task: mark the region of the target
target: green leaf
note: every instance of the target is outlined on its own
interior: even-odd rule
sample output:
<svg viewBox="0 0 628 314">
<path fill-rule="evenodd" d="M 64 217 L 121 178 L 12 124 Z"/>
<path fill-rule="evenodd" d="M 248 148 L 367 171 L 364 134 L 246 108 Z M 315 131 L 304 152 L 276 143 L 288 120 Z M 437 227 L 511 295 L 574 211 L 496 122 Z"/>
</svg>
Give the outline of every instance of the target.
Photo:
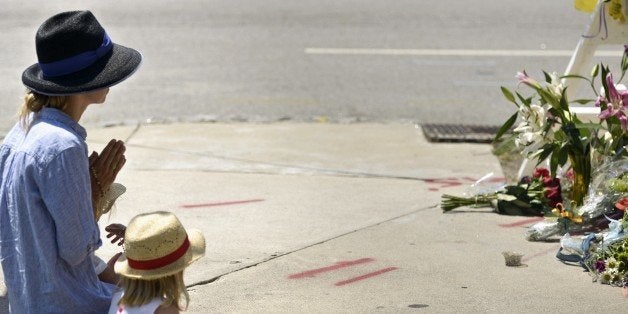
<svg viewBox="0 0 628 314">
<path fill-rule="evenodd" d="M 521 200 L 517 199 L 512 201 L 513 204 L 521 208 L 530 208 L 531 206 L 529 202 L 525 202 Z"/>
<path fill-rule="evenodd" d="M 545 79 L 546 83 L 551 84 L 551 82 L 552 80 L 550 75 L 545 71 L 543 71 L 543 72 Z"/>
<path fill-rule="evenodd" d="M 505 133 L 513 126 L 518 116 L 518 112 L 517 112 L 511 116 L 500 128 L 497 133 L 493 141 L 494 142 L 498 141 L 502 136 Z"/>
<path fill-rule="evenodd" d="M 551 105 L 551 106 L 556 108 L 556 107 L 560 108 L 560 101 L 556 99 L 556 97 L 552 94 L 547 91 L 548 90 L 542 89 L 537 89 L 537 91 L 539 95 L 543 100 Z"/>
<path fill-rule="evenodd" d="M 551 108 L 548 109 L 548 111 L 552 116 L 557 117 L 561 117 L 561 115 L 562 111 L 556 108 L 551 107 Z"/>
<path fill-rule="evenodd" d="M 503 86 L 502 85 L 501 90 L 506 99 L 518 106 L 518 105 L 514 97 L 514 96 L 510 90 Z"/>
<path fill-rule="evenodd" d="M 522 95 L 517 92 L 516 94 L 519 99 L 522 103 L 524 105 L 530 106 L 532 99 L 532 97 L 528 98 L 524 98 Z"/>
<path fill-rule="evenodd" d="M 509 194 L 508 194 L 501 193 L 497 194 L 497 199 L 501 201 L 512 201 L 517 200 L 516 196 Z"/>
<path fill-rule="evenodd" d="M 555 145 L 553 144 L 545 144 L 541 149 L 541 151 L 538 156 L 537 166 L 546 159 L 551 154 L 554 149 Z"/>
<path fill-rule="evenodd" d="M 562 147 L 553 153 L 556 155 L 557 162 L 559 166 L 560 166 L 564 165 L 567 161 L 568 157 L 566 146 L 564 146 Z"/>
<path fill-rule="evenodd" d="M 583 105 L 596 101 L 593 99 L 578 99 L 576 100 L 570 101 L 573 103 L 577 103 Z"/>
<path fill-rule="evenodd" d="M 566 75 L 560 76 L 561 80 L 563 78 L 576 78 L 583 79 L 587 81 L 591 81 L 588 78 L 580 75 L 570 74 Z"/>
<path fill-rule="evenodd" d="M 526 188 L 522 186 L 518 185 L 509 185 L 505 187 L 504 186 L 505 192 L 505 194 L 513 196 L 516 198 L 518 198 L 524 195 L 526 195 Z"/>
<path fill-rule="evenodd" d="M 555 150 L 550 159 L 550 172 L 552 177 L 554 177 L 556 173 L 556 171 L 558 164 L 558 155 L 556 152 L 559 150 Z"/>
<path fill-rule="evenodd" d="M 569 111 L 569 105 L 566 96 L 566 87 L 562 94 L 559 102 L 561 110 Z"/>
<path fill-rule="evenodd" d="M 600 77 L 602 84 L 603 90 L 604 90 L 606 95 L 608 95 L 607 90 L 608 92 L 608 87 L 606 82 L 606 78 L 607 74 L 611 71 L 607 68 L 609 67 L 602 66 L 601 69 L 601 77 Z"/>
</svg>

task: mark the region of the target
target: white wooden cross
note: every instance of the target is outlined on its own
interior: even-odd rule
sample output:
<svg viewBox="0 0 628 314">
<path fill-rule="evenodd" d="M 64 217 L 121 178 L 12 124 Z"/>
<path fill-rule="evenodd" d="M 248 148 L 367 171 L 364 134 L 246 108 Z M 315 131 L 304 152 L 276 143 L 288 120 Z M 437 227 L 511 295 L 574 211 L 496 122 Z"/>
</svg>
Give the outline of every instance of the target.
<svg viewBox="0 0 628 314">
<path fill-rule="evenodd" d="M 605 45 L 621 45 L 628 44 L 628 22 L 621 23 L 610 16 L 605 9 L 608 3 L 605 4 L 604 0 L 599 0 L 591 16 L 591 22 L 587 27 L 586 31 L 581 37 L 566 69 L 564 74 L 576 74 L 588 77 L 592 68 L 592 59 L 598 46 Z M 601 110 L 597 107 L 591 106 L 581 106 L 577 105 L 569 108 L 584 120 L 597 121 L 597 116 Z M 582 80 L 578 79 L 571 78 L 563 80 L 567 87 L 567 99 L 573 98 Z M 622 10 L 625 17 L 628 21 L 628 0 L 622 0 Z"/>
</svg>

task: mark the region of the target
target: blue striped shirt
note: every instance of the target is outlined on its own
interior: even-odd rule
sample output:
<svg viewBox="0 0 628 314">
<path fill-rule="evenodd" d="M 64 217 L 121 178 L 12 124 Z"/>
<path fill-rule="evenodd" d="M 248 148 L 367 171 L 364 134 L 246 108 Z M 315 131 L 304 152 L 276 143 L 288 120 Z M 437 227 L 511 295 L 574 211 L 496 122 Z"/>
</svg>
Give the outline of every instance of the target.
<svg viewBox="0 0 628 314">
<path fill-rule="evenodd" d="M 95 221 L 92 210 L 88 155 L 85 129 L 63 112 L 49 108 L 44 108 L 32 120 L 30 129 L 26 133 L 19 123 L 9 132 L 0 148 L 0 255 L 11 311 L 17 313 L 106 313 L 112 296 L 112 286 L 99 281 L 89 256 L 102 245 L 98 226 Z"/>
</svg>

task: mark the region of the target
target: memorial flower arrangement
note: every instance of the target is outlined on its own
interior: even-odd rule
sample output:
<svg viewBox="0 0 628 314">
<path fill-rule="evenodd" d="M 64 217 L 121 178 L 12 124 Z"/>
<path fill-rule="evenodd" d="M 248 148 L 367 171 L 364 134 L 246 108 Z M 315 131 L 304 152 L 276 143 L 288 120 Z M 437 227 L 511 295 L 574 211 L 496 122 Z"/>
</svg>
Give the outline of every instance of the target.
<svg viewBox="0 0 628 314">
<path fill-rule="evenodd" d="M 502 136 L 509 128 L 513 127 L 517 118 L 522 120 L 512 132 L 515 142 L 528 157 L 537 158 L 540 162 L 548 158 L 553 178 L 557 177 L 556 168 L 567 168 L 571 174 L 569 187 L 564 202 L 552 210 L 553 218 L 535 225 L 528 230 L 526 238 L 532 241 L 540 241 L 557 234 L 571 232 L 582 232 L 604 224 L 605 220 L 599 221 L 601 216 L 608 214 L 613 210 L 606 205 L 608 198 L 598 194 L 591 195 L 590 185 L 593 172 L 608 172 L 614 169 L 603 166 L 612 161 L 623 161 L 626 157 L 626 151 L 628 124 L 628 91 L 624 85 L 616 83 L 610 70 L 606 65 L 600 64 L 594 67 L 589 78 L 578 76 L 565 76 L 586 80 L 595 96 L 592 100 L 577 100 L 570 103 L 565 96 L 566 88 L 556 75 L 545 74 L 546 79 L 544 85 L 531 78 L 524 72 L 517 74 L 521 83 L 534 90 L 536 94 L 529 98 L 525 98 L 518 93 L 514 96 L 508 89 L 502 88 L 505 97 L 519 107 L 518 111 L 504 125 L 496 138 Z M 584 123 L 569 109 L 579 103 L 583 104 L 593 102 L 600 107 L 599 122 L 593 123 Z M 623 78 L 628 67 L 628 56 L 625 48 L 621 64 L 621 75 L 618 82 Z M 599 76 L 601 88 L 599 95 L 596 89 L 595 80 Z"/>
<path fill-rule="evenodd" d="M 621 59 L 620 75 L 613 75 L 610 68 L 602 63 L 594 66 L 589 77 L 577 75 L 560 75 L 543 71 L 544 81 L 536 80 L 525 71 L 517 72 L 518 86 L 514 92 L 505 87 L 501 88 L 504 98 L 516 106 L 516 111 L 500 128 L 495 138 L 495 143 L 502 143 L 503 147 L 513 144 L 528 159 L 537 161 L 536 169 L 530 177 L 523 177 L 516 184 L 506 185 L 493 192 L 461 197 L 446 194 L 442 196 L 441 207 L 445 213 L 461 206 L 480 207 L 492 206 L 497 213 L 504 214 L 546 216 L 544 220 L 527 229 L 526 238 L 531 241 L 544 241 L 553 236 L 560 236 L 560 248 L 556 256 L 564 262 L 577 263 L 589 271 L 595 281 L 605 284 L 624 287 L 624 295 L 628 296 L 628 157 L 628 88 L 621 83 L 628 68 L 628 44 Z M 568 88 L 566 79 L 586 80 L 592 93 L 591 99 L 569 99 L 566 92 Z M 598 121 L 583 121 L 571 108 L 591 103 L 600 108 Z M 622 0 L 606 0 L 600 9 L 606 9 L 613 18 L 623 23 Z M 538 166 L 547 163 L 547 169 Z"/>
<path fill-rule="evenodd" d="M 589 77 L 574 75 L 561 76 L 543 71 L 544 81 L 538 81 L 523 71 L 515 75 L 519 82 L 517 90 L 512 91 L 505 87 L 500 88 L 506 100 L 515 105 L 517 110 L 500 128 L 495 138 L 495 142 L 513 143 L 521 153 L 529 159 L 538 161 L 537 166 L 547 161 L 548 167 L 541 175 L 539 167 L 530 180 L 525 177 L 516 184 L 508 185 L 496 192 L 460 197 L 446 194 L 442 196 L 441 208 L 446 212 L 461 206 L 481 207 L 492 206 L 500 214 L 543 215 L 551 219 L 536 227 L 543 232 L 529 233 L 527 239 L 532 240 L 541 240 L 560 232 L 571 232 L 585 229 L 607 212 L 598 210 L 603 200 L 598 194 L 590 201 L 588 197 L 592 176 L 610 162 L 625 159 L 627 155 L 625 147 L 628 143 L 628 90 L 620 83 L 628 68 L 628 46 L 626 46 L 621 62 L 621 76 L 616 80 L 608 66 L 601 64 L 594 66 Z M 585 80 L 590 87 L 593 95 L 590 99 L 568 100 L 564 78 Z M 599 122 L 584 122 L 572 111 L 571 107 L 591 103 L 600 108 Z M 524 90 L 533 91 L 530 95 L 524 95 Z"/>
</svg>

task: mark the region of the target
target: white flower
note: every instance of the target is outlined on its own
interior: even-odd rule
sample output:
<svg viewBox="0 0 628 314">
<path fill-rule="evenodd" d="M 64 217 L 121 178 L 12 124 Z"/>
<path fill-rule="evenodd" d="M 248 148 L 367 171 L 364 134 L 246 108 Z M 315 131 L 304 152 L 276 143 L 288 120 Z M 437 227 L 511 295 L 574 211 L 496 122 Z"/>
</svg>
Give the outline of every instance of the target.
<svg viewBox="0 0 628 314">
<path fill-rule="evenodd" d="M 547 105 L 533 104 L 529 106 L 523 105 L 519 107 L 519 116 L 523 119 L 514 130 L 514 133 L 519 136 L 515 139 L 515 143 L 518 148 L 524 147 L 522 153 L 527 155 L 536 151 L 548 140 L 553 140 L 553 132 L 549 126 L 547 119 L 549 116 L 548 111 L 550 107 Z"/>
<path fill-rule="evenodd" d="M 617 273 L 617 271 L 615 270 L 608 270 L 608 269 L 601 273 L 600 274 L 599 279 L 601 284 L 611 284 Z"/>
<path fill-rule="evenodd" d="M 557 73 L 558 72 L 554 72 L 550 74 L 549 75 L 551 79 L 551 80 L 547 87 L 549 91 L 553 93 L 556 97 L 560 99 L 562 96 L 562 92 L 564 88 L 564 86 Z"/>
<path fill-rule="evenodd" d="M 606 264 L 607 270 L 608 271 L 612 272 L 617 273 L 618 270 L 617 269 L 619 265 L 619 264 L 615 258 L 614 257 L 610 257 L 610 258 L 606 260 Z"/>
<path fill-rule="evenodd" d="M 524 121 L 536 131 L 540 131 L 545 129 L 548 123 L 547 119 L 549 118 L 549 110 L 550 106 L 546 104 L 543 106 L 537 103 L 529 106 L 529 107 L 524 105 L 519 107 L 519 116 L 523 118 Z"/>
<path fill-rule="evenodd" d="M 609 151 L 612 146 L 613 142 L 613 137 L 611 133 L 607 131 L 606 131 L 603 136 L 603 141 L 605 144 L 605 151 Z"/>
</svg>

